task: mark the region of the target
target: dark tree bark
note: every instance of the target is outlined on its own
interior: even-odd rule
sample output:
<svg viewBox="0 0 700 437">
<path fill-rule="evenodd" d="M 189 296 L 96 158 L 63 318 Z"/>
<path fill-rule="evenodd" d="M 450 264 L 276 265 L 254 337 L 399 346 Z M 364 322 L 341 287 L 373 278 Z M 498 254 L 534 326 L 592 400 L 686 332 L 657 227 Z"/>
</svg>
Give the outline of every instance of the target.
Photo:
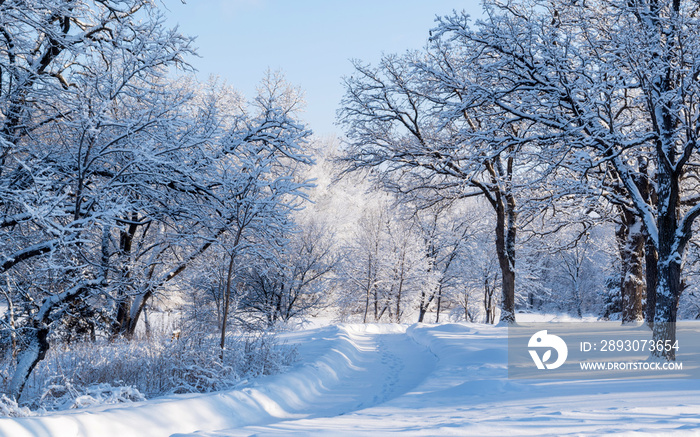
<svg viewBox="0 0 700 437">
<path fill-rule="evenodd" d="M 502 191 L 495 191 L 496 231 L 496 250 L 502 277 L 501 321 L 510 324 L 515 322 L 515 244 L 517 229 L 516 224 L 517 214 L 515 210 L 515 198 L 508 190 Z M 509 175 L 512 175 L 512 157 L 509 161 Z"/>
<path fill-rule="evenodd" d="M 620 255 L 622 267 L 621 289 L 622 315 L 621 320 L 623 324 L 638 322 L 644 320 L 643 301 L 645 292 L 644 275 L 644 248 L 645 240 L 641 220 L 633 213 L 625 209 L 622 213 L 624 223 L 620 225 L 620 230 L 618 234 L 618 243 L 620 247 Z"/>
<path fill-rule="evenodd" d="M 132 212 L 130 217 L 126 218 L 130 222 L 127 228 L 119 232 L 120 239 L 119 242 L 119 254 L 123 261 L 121 274 L 124 284 L 128 284 L 128 280 L 131 275 L 128 259 L 131 257 L 132 253 L 133 242 L 138 228 L 138 213 Z M 119 287 L 117 298 L 117 308 L 116 323 L 113 329 L 113 336 L 122 335 L 129 337 L 133 335 L 130 328 L 132 324 L 131 315 L 131 310 L 132 300 L 127 291 L 125 286 Z"/>
<path fill-rule="evenodd" d="M 439 323 L 440 321 L 441 306 L 442 300 L 442 286 L 440 286 L 437 293 L 436 310 L 436 318 L 435 323 Z"/>
<path fill-rule="evenodd" d="M 657 275 L 658 269 L 658 255 L 656 247 L 647 229 L 644 227 L 645 247 L 645 273 L 646 297 L 645 318 L 649 326 L 653 326 L 656 309 L 656 295 L 658 283 L 658 279 Z M 655 204 L 657 200 L 649 177 L 648 160 L 644 158 L 639 160 L 639 169 L 640 177 L 637 182 L 641 197 L 648 204 Z"/>
<path fill-rule="evenodd" d="M 50 325 L 56 316 L 52 314 L 58 308 L 79 298 L 87 293 L 91 287 L 99 285 L 101 280 L 79 284 L 57 295 L 52 295 L 43 299 L 41 307 L 33 316 L 28 329 L 24 330 L 23 341 L 26 346 L 17 356 L 17 366 L 10 382 L 10 396 L 17 401 L 20 397 L 28 379 L 36 365 L 44 358 L 50 347 L 48 340 Z"/>
<path fill-rule="evenodd" d="M 645 268 L 646 290 L 646 300 L 645 317 L 648 325 L 653 326 L 656 309 L 656 295 L 658 284 L 658 255 L 654 244 L 647 234 L 645 241 Z"/>
<path fill-rule="evenodd" d="M 233 275 L 234 261 L 234 254 L 230 254 L 230 258 L 227 273 L 225 292 L 224 296 L 222 320 L 220 342 L 220 350 L 221 348 L 220 357 L 221 361 L 223 362 L 225 349 L 229 307 L 231 294 L 231 287 Z"/>
<path fill-rule="evenodd" d="M 653 327 L 653 341 L 658 341 L 675 343 L 676 337 L 675 325 L 677 318 L 677 310 L 681 292 L 681 259 L 682 249 L 679 245 L 678 234 L 677 210 L 680 200 L 678 175 L 673 169 L 661 167 L 665 170 L 658 169 L 658 182 L 659 198 L 665 200 L 659 204 L 657 224 L 658 230 L 658 279 Z M 669 360 L 675 360 L 675 349 L 665 350 L 655 353 Z"/>
<path fill-rule="evenodd" d="M 49 326 L 43 321 L 34 321 L 31 327 L 27 329 L 23 339 L 27 346 L 20 352 L 18 359 L 17 365 L 10 384 L 10 395 L 13 399 L 18 400 L 32 371 L 39 362 L 43 360 L 50 347 L 48 340 Z"/>
</svg>

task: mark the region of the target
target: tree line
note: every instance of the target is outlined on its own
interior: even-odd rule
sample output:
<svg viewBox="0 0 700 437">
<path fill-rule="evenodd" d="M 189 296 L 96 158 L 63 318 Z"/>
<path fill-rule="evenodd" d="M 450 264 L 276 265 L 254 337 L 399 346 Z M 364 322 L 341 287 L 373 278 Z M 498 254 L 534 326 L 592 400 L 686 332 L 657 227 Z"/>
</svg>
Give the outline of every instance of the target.
<svg viewBox="0 0 700 437">
<path fill-rule="evenodd" d="M 346 79 L 346 93 L 339 116 L 348 137 L 347 164 L 355 171 L 369 170 L 380 184 L 419 209 L 476 195 L 485 198 L 495 214 L 495 245 L 502 281 L 501 320 L 514 323 L 516 241 L 521 224 L 541 220 L 544 228 L 557 225 L 557 209 L 565 205 L 579 209 L 579 219 L 571 223 L 591 223 L 603 217 L 616 223 L 622 273 L 619 284 L 624 322 L 645 319 L 653 328 L 654 340 L 675 340 L 675 322 L 684 285 L 682 268 L 700 208 L 697 192 L 698 85 L 698 4 L 688 1 L 506 1 L 485 1 L 484 18 L 474 22 L 463 12 L 439 18 L 425 50 L 385 56 L 376 67 L 356 61 L 354 74 Z"/>
<path fill-rule="evenodd" d="M 6 308 L 3 320 L 4 343 L 16 358 L 8 394 L 18 399 L 33 368 L 46 354 L 52 341 L 83 336 L 132 337 L 145 308 L 154 299 L 172 289 L 184 273 L 204 256 L 219 256 L 237 267 L 244 257 L 264 259 L 280 249 L 293 223 L 289 215 L 298 208 L 310 183 L 298 177 L 299 169 L 313 162 L 304 150 L 311 132 L 297 117 L 301 96 L 278 75 L 271 72 L 262 80 L 257 97 L 248 101 L 221 83 L 197 84 L 185 59 L 193 53 L 192 40 L 167 27 L 155 4 L 146 0 L 39 0 L 30 2 L 9 0 L 0 2 L 0 234 L 0 264 Z M 227 303 L 231 293 L 228 286 L 225 296 Z M 224 339 L 226 323 L 221 328 Z"/>
</svg>

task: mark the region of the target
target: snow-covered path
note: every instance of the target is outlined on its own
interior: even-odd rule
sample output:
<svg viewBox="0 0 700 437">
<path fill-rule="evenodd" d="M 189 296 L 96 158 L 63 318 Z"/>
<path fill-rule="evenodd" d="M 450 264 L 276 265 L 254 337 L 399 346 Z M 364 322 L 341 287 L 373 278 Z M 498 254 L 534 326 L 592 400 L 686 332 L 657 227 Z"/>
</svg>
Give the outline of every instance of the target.
<svg viewBox="0 0 700 437">
<path fill-rule="evenodd" d="M 37 418 L 0 420 L 0 435 L 17 437 L 30 435 L 75 436 L 194 436 L 381 435 L 397 433 L 408 435 L 593 435 L 609 433 L 635 435 L 700 435 L 700 380 L 609 381 L 520 381 L 507 379 L 507 328 L 478 325 L 449 324 L 436 326 L 354 325 L 331 326 L 288 334 L 289 341 L 298 343 L 303 362 L 288 373 L 263 379 L 245 388 L 216 394 L 166 398 L 122 407 L 106 407 Z"/>
</svg>

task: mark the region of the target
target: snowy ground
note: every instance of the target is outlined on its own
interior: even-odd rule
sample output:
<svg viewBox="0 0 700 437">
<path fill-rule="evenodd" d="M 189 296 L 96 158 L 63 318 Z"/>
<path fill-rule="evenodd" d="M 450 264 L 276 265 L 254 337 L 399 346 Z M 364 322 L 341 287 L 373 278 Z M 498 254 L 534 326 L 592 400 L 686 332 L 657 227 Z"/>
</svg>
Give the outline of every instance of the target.
<svg viewBox="0 0 700 437">
<path fill-rule="evenodd" d="M 594 435 L 610 433 L 626 435 L 700 435 L 700 380 L 596 381 L 542 381 L 508 380 L 507 375 L 507 331 L 505 327 L 459 324 L 440 325 L 332 325 L 287 334 L 288 341 L 298 343 L 302 361 L 286 374 L 264 378 L 244 388 L 215 394 L 170 397 L 118 407 L 111 406 L 25 419 L 0 419 L 0 436 L 193 436 L 382 435 L 386 434 L 425 435 Z"/>
</svg>

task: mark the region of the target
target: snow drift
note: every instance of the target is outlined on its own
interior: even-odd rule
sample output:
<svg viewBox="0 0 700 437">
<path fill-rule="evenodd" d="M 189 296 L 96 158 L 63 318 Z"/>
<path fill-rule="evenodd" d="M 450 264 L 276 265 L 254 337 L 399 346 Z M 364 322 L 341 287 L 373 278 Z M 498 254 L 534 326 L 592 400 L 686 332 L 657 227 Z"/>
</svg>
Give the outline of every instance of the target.
<svg viewBox="0 0 700 437">
<path fill-rule="evenodd" d="M 120 406 L 105 406 L 41 417 L 0 419 L 0 435 L 16 437 L 33 436 L 155 436 L 324 435 L 377 435 L 400 432 L 407 435 L 505 435 L 654 434 L 695 435 L 700 433 L 700 382 L 696 380 L 519 381 L 507 379 L 507 328 L 482 325 L 449 324 L 445 325 L 340 325 L 323 327 L 287 334 L 287 341 L 298 344 L 302 361 L 288 373 L 259 379 L 243 388 L 213 394 L 175 396 Z"/>
</svg>

